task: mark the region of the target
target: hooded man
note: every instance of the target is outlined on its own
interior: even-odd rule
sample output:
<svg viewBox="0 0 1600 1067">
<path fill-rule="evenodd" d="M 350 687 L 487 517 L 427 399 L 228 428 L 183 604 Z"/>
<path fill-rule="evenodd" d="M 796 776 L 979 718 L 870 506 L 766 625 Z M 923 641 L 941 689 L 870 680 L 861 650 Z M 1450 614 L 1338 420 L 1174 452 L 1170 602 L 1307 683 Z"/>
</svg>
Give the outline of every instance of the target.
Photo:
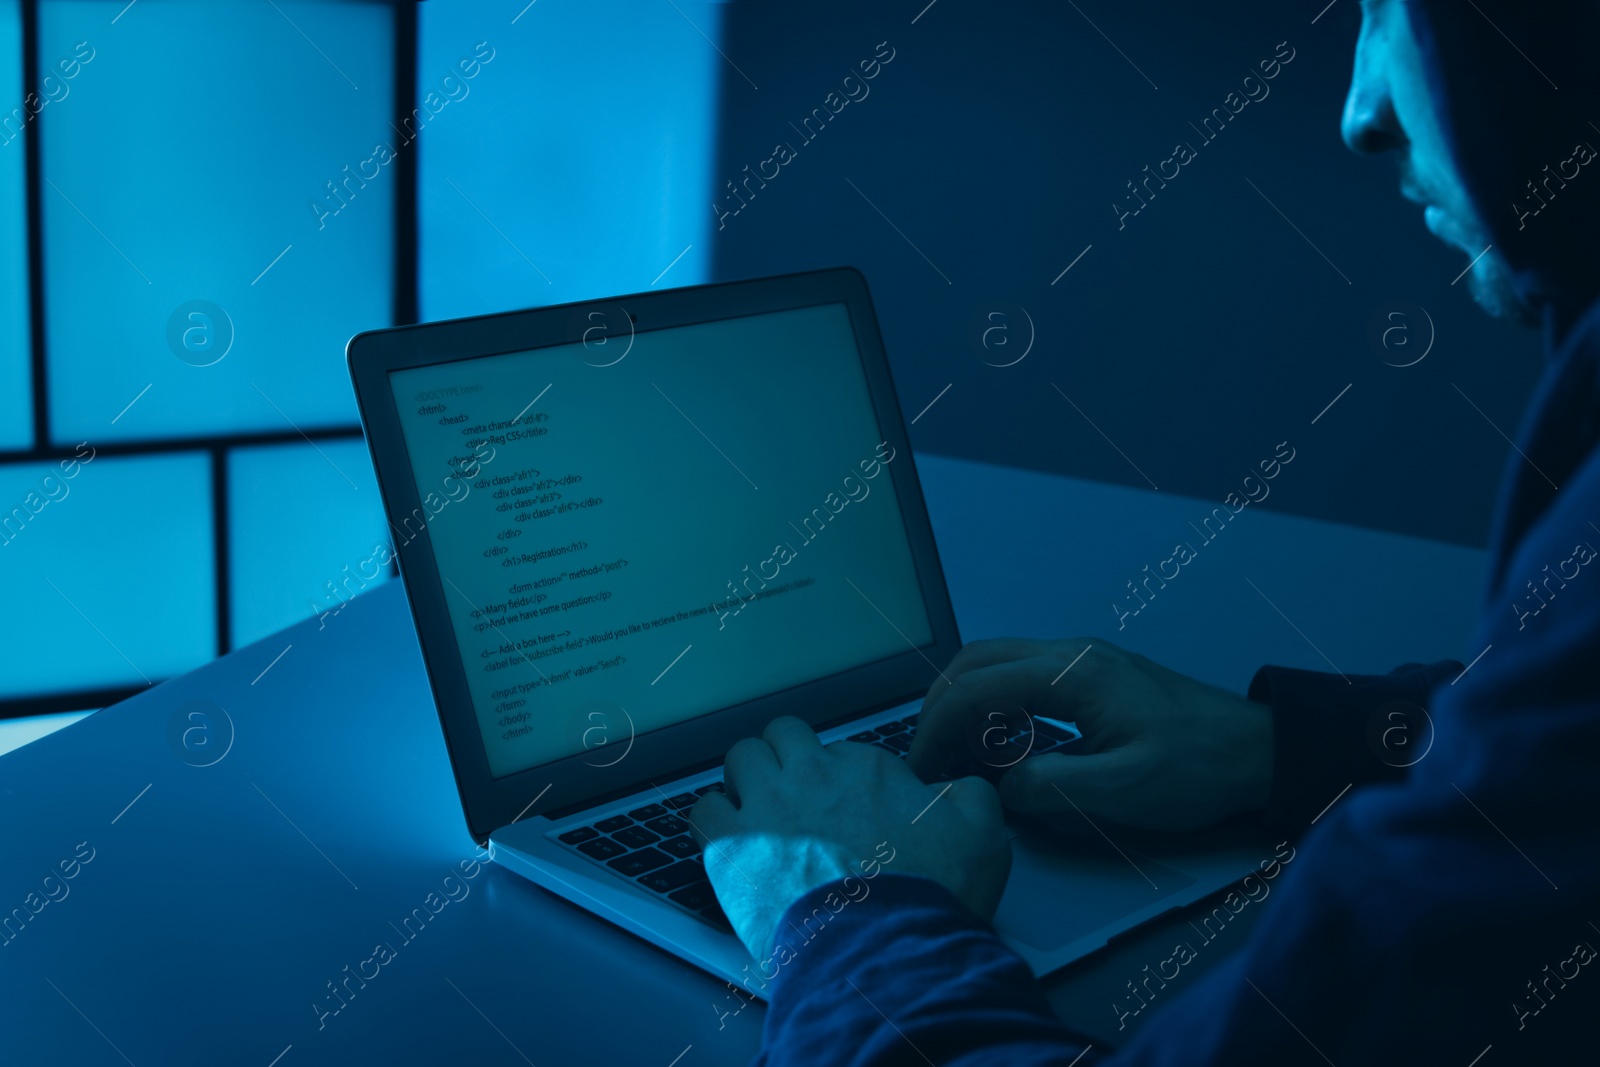
<svg viewBox="0 0 1600 1067">
<path fill-rule="evenodd" d="M 1403 194 L 1424 205 L 1427 228 L 1470 258 L 1473 295 L 1489 314 L 1543 325 L 1547 363 L 1505 474 L 1491 545 L 1490 580 L 1470 664 L 1407 665 L 1386 676 L 1348 678 L 1266 666 L 1243 698 L 1175 674 L 1099 640 L 1069 676 L 1060 671 L 1092 642 L 987 641 L 964 648 L 925 702 L 909 768 L 869 745 L 822 745 L 802 722 L 782 718 L 728 752 L 727 796 L 706 796 L 691 816 L 709 840 L 706 865 L 735 930 L 758 957 L 775 960 L 761 1064 L 907 1064 L 1454 1064 L 1555 1063 L 1557 1054 L 1594 1048 L 1600 973 L 1588 974 L 1600 942 L 1600 504 L 1600 176 L 1593 164 L 1600 141 L 1600 2 L 1513 3 L 1509 0 L 1366 0 L 1342 134 L 1354 151 L 1397 155 Z M 1111 1055 L 1055 1020 L 1027 967 L 989 927 L 1009 867 L 1000 803 L 1025 813 L 1177 831 L 1251 814 L 1299 839 L 1262 866 L 1277 893 L 1241 948 L 1149 1015 L 1133 1043 Z M 1084 727 L 1087 754 L 1034 756 L 1010 770 L 997 791 L 975 777 L 938 787 L 919 780 L 949 766 L 980 706 L 1001 698 Z M 1430 718 L 1435 732 L 1426 760 L 1400 759 L 1368 739 L 1370 723 L 1417 730 Z M 881 860 L 868 891 L 835 908 L 855 863 L 874 854 Z M 794 933 L 820 912 L 829 918 L 815 940 Z"/>
</svg>

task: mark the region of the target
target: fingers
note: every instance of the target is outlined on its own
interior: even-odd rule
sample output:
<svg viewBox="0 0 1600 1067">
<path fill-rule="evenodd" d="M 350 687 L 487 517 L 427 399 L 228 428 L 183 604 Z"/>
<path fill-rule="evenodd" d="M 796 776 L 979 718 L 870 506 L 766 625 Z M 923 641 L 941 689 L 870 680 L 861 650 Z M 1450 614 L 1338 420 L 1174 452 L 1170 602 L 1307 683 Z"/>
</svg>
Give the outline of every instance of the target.
<svg viewBox="0 0 1600 1067">
<path fill-rule="evenodd" d="M 1003 810 L 1000 797 L 995 787 L 985 780 L 974 775 L 955 780 L 944 797 L 970 822 L 977 826 L 997 830 L 1003 829 Z"/>
<path fill-rule="evenodd" d="M 813 758 L 822 752 L 822 746 L 812 728 L 802 720 L 791 716 L 784 716 L 770 721 L 763 734 L 763 739 L 775 755 L 779 765 L 786 767 L 804 759 Z"/>
<path fill-rule="evenodd" d="M 1145 775 L 1149 759 L 1138 744 L 1116 747 L 1103 753 L 1079 755 L 1046 754 L 1025 760 L 1006 774 L 1000 782 L 999 795 L 1006 808 L 1026 814 L 1075 813 L 1123 822 Z"/>
<path fill-rule="evenodd" d="M 729 749 L 724 762 L 724 784 L 732 802 L 741 807 L 754 795 L 759 794 L 779 771 L 778 759 L 771 746 L 764 740 L 757 738 L 746 738 L 737 742 Z"/>
<path fill-rule="evenodd" d="M 999 663 L 1008 662 L 1043 654 L 1052 643 L 1038 639 L 1016 638 L 999 638 L 966 643 L 953 659 L 946 673 L 959 673 Z"/>
<path fill-rule="evenodd" d="M 912 769 L 924 779 L 964 762 L 981 761 L 987 753 L 980 717 L 986 712 L 996 712 L 998 716 L 990 725 L 1001 727 L 1003 738 L 1005 725 L 1026 723 L 1025 714 L 1043 713 L 1047 704 L 1064 718 L 1072 719 L 1070 689 L 1051 690 L 1046 672 L 1055 661 L 1039 658 L 996 664 L 966 672 L 936 705 L 924 705 L 909 758 Z M 970 729 L 978 732 L 969 739 Z"/>
<path fill-rule="evenodd" d="M 831 759 L 836 761 L 834 772 L 852 777 L 869 775 L 893 777 L 903 775 L 906 779 L 919 785 L 924 784 L 899 756 L 875 745 L 841 740 L 825 746 L 824 751 Z"/>
<path fill-rule="evenodd" d="M 1031 639 L 1005 638 L 972 642 L 963 646 L 931 687 L 925 701 L 924 710 L 950 689 L 952 681 L 963 673 L 996 664 L 1015 661 L 1041 654 L 1047 646 L 1046 642 Z"/>
<path fill-rule="evenodd" d="M 981 918 L 991 922 L 1002 898 L 1012 862 L 1010 841 L 1005 827 L 1000 799 L 994 787 L 982 778 L 966 777 L 952 783 L 946 798 L 976 832 L 979 841 L 984 843 L 983 861 L 973 865 L 960 898 Z"/>
<path fill-rule="evenodd" d="M 709 840 L 731 835 L 736 829 L 736 809 L 731 801 L 721 791 L 711 791 L 704 795 L 685 816 L 696 838 L 703 846 Z"/>
</svg>

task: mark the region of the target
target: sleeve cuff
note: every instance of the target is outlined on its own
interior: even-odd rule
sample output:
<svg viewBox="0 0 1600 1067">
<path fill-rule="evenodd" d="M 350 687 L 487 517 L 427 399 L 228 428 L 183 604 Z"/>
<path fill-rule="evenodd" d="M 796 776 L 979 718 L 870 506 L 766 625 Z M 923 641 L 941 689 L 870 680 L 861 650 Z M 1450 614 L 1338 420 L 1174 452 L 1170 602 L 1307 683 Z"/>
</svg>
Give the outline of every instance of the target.
<svg viewBox="0 0 1600 1067">
<path fill-rule="evenodd" d="M 1052 1063 L 1069 1061 L 1087 1044 L 1056 1019 L 1027 963 L 941 885 L 928 878 L 884 872 L 874 879 L 848 878 L 811 890 L 785 912 L 772 959 L 758 964 L 769 981 L 765 1046 L 785 1049 L 781 1063 L 881 1064 L 901 1061 L 908 1040 L 941 1063 Z"/>
<path fill-rule="evenodd" d="M 849 877 L 811 889 L 789 906 L 779 924 L 771 958 L 757 962 L 757 973 L 770 982 L 768 999 L 776 1003 L 790 987 L 809 988 L 864 969 L 873 961 L 883 957 L 887 948 L 902 949 L 921 940 L 972 939 L 992 944 L 995 951 L 1013 955 L 993 931 L 940 884 L 923 876 L 884 872 L 873 879 Z"/>
<path fill-rule="evenodd" d="M 1459 662 L 1443 661 L 1429 665 L 1407 664 L 1386 675 L 1341 676 L 1275 666 L 1263 666 L 1253 678 L 1246 697 L 1271 707 L 1274 727 L 1274 774 L 1264 821 L 1273 828 L 1293 833 L 1302 830 L 1349 786 L 1401 780 L 1432 742 L 1434 730 L 1425 710 L 1434 686 L 1462 670 Z"/>
</svg>

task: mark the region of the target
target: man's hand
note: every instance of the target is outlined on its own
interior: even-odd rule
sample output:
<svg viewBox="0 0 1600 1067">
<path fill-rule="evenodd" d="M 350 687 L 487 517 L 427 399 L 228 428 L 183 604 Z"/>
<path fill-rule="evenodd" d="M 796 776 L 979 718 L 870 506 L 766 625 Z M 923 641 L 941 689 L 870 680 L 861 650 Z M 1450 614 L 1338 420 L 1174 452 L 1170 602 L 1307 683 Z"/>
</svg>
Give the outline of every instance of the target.
<svg viewBox="0 0 1600 1067">
<path fill-rule="evenodd" d="M 1067 752 L 1031 756 L 1010 767 L 1000 781 L 1000 795 L 1007 808 L 1035 815 L 1093 816 L 1144 829 L 1176 831 L 1198 828 L 1265 805 L 1272 779 L 1273 737 L 1269 708 L 1171 671 L 1099 639 L 1052 641 L 1008 639 L 978 642 L 964 647 L 926 697 L 908 762 L 925 779 L 945 771 L 1004 766 L 975 742 L 987 717 L 1026 723 L 1028 716 L 1074 721 L 1085 736 Z"/>
<path fill-rule="evenodd" d="M 1012 858 L 998 797 L 990 785 L 977 777 L 926 786 L 897 758 L 878 748 L 844 741 L 823 747 L 810 727 L 798 719 L 784 716 L 769 724 L 762 737 L 742 740 L 729 749 L 724 768 L 726 795 L 713 792 L 701 797 L 688 818 L 704 842 L 707 874 L 735 931 L 758 961 L 770 955 L 779 920 L 790 905 L 808 890 L 858 871 L 865 862 L 898 873 L 924 876 L 939 882 L 982 919 L 991 920 L 1003 891 Z"/>
</svg>

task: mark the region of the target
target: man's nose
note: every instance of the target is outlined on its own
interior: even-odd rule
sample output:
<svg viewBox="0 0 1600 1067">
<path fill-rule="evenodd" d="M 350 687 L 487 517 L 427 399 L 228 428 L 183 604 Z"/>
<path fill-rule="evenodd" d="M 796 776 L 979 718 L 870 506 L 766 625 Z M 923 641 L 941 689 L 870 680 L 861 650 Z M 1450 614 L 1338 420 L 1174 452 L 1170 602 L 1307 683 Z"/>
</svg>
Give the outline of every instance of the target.
<svg viewBox="0 0 1600 1067">
<path fill-rule="evenodd" d="M 1352 151 L 1363 154 L 1375 154 L 1394 150 L 1404 143 L 1404 136 L 1394 111 L 1392 100 L 1385 86 L 1378 82 L 1362 78 L 1359 65 L 1347 96 L 1341 120 L 1341 134 L 1345 143 Z"/>
</svg>

